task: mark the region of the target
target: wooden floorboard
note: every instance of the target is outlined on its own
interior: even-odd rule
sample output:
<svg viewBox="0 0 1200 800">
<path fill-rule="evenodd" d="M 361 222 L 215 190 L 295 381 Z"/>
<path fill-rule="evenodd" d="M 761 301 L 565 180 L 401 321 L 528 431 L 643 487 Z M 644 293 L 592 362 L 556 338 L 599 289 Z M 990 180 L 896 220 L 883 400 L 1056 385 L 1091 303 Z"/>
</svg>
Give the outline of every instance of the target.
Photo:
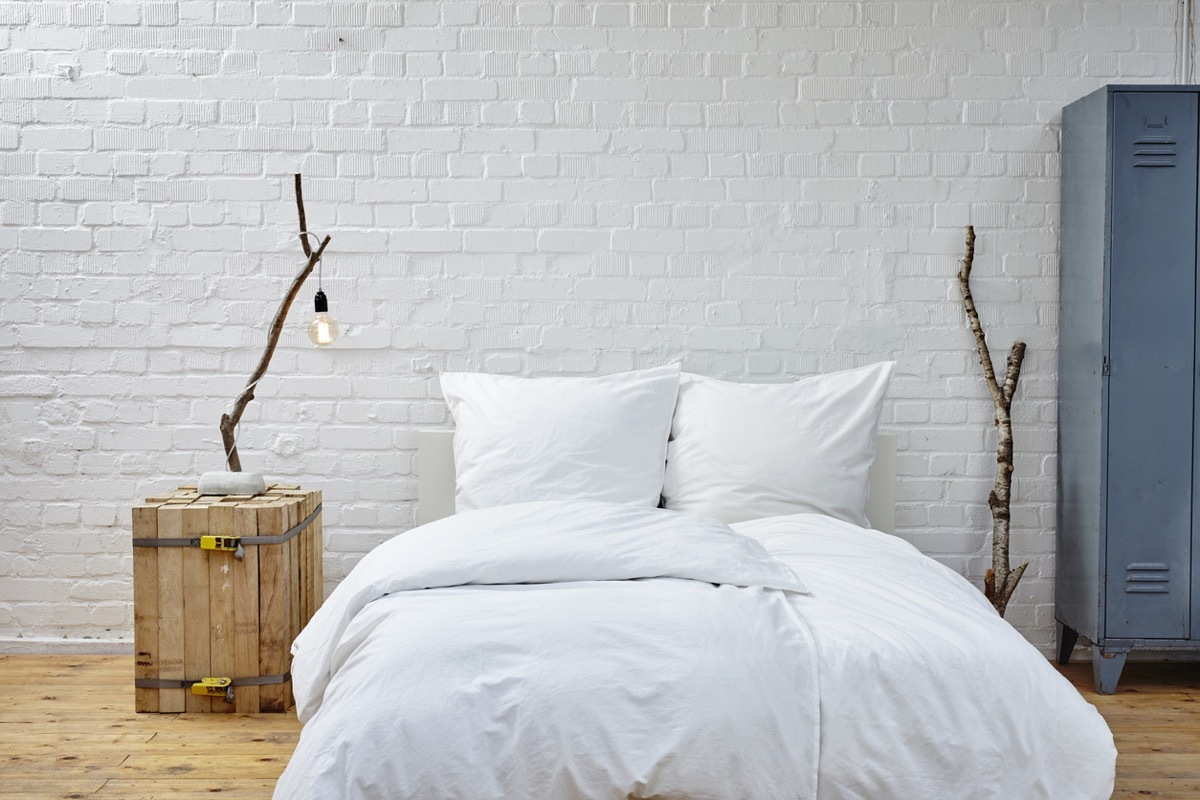
<svg viewBox="0 0 1200 800">
<path fill-rule="evenodd" d="M 1112 796 L 1118 800 L 1157 798 L 1173 800 L 1200 800 L 1200 663 L 1162 663 L 1135 662 L 1127 663 L 1115 694 L 1106 697 L 1095 693 L 1090 662 L 1086 659 L 1059 669 L 1101 713 L 1113 732 L 1118 751 L 1116 790 Z"/>
<path fill-rule="evenodd" d="M 264 800 L 271 797 L 274 785 L 296 746 L 300 726 L 294 714 L 135 714 L 132 656 L 47 656 L 13 655 L 0 657 L 0 799 L 87 798 L 126 800 L 225 798 L 232 800 Z"/>
<path fill-rule="evenodd" d="M 131 656 L 55 656 L 11 655 L 0 659 L 0 798 L 119 798 L 123 800 L 215 798 L 266 800 L 293 751 L 301 728 L 293 713 L 253 715 L 179 714 L 134 714 Z M 1061 669 L 1090 703 L 1094 703 L 1113 729 L 1118 751 L 1117 799 L 1200 800 L 1200 664 L 1128 664 L 1116 694 L 1102 697 L 1092 689 L 1090 664 L 1080 662 Z"/>
</svg>

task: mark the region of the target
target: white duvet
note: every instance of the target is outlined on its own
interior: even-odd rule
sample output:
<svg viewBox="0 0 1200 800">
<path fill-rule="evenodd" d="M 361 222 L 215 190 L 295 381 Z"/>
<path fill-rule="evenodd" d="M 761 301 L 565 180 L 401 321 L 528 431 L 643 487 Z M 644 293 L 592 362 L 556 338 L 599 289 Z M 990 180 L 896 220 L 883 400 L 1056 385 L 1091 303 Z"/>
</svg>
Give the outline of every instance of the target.
<svg viewBox="0 0 1200 800">
<path fill-rule="evenodd" d="M 623 797 L 780 798 L 813 796 L 819 739 L 816 672 L 806 627 L 797 622 L 786 594 L 805 591 L 795 574 L 755 542 L 706 517 L 596 503 L 530 503 L 461 514 L 408 532 L 375 549 L 336 590 L 294 644 L 293 674 L 299 717 L 306 722 L 298 748 L 275 790 L 276 798 L 558 799 Z"/>
<path fill-rule="evenodd" d="M 739 523 L 732 527 L 758 541 L 776 557 L 795 568 L 812 592 L 790 600 L 813 638 L 820 677 L 821 731 L 819 792 L 820 800 L 1107 800 L 1113 792 L 1116 752 L 1110 731 L 1098 712 L 1010 625 L 999 617 L 976 587 L 899 538 L 821 516 L 804 514 Z"/>
<path fill-rule="evenodd" d="M 294 687 L 303 730 L 297 750 L 276 788 L 275 798 L 435 798 L 552 800 L 650 797 L 719 800 L 784 798 L 1098 800 L 1111 794 L 1115 753 L 1109 731 L 1095 710 L 962 579 L 898 539 L 810 514 L 738 524 L 740 535 L 716 520 L 653 509 L 632 509 L 594 503 L 531 503 L 463 514 L 407 532 L 372 551 L 334 592 L 293 646 Z"/>
</svg>

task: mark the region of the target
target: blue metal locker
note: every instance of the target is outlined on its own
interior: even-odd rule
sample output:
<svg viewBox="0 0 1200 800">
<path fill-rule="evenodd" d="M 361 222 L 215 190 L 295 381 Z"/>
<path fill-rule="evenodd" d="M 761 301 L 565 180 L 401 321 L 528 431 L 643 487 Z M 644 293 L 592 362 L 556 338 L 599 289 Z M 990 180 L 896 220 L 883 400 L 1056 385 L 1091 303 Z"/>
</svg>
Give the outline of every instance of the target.
<svg viewBox="0 0 1200 800">
<path fill-rule="evenodd" d="M 1200 617 L 1200 592 L 1193 590 L 1192 574 L 1200 575 L 1200 555 L 1197 428 L 1197 304 L 1198 144 L 1200 86 L 1108 86 L 1066 107 L 1063 112 L 1059 380 L 1059 490 L 1056 595 L 1060 663 L 1066 663 L 1080 633 L 1091 640 L 1097 689 L 1102 693 L 1114 692 L 1127 654 L 1133 649 L 1200 650 L 1200 637 L 1192 635 Z"/>
</svg>

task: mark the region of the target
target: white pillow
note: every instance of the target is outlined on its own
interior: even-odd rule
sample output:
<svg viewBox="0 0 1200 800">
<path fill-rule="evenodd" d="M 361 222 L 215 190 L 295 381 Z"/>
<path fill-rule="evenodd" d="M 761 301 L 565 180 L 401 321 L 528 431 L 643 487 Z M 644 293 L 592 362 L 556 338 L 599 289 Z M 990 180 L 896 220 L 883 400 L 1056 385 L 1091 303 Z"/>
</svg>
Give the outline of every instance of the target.
<svg viewBox="0 0 1200 800">
<path fill-rule="evenodd" d="M 805 378 L 789 384 L 738 384 L 686 373 L 682 375 L 668 452 L 664 491 L 664 507 L 712 516 L 728 523 L 795 513 L 819 513 L 867 527 L 868 473 L 875 456 L 875 441 L 882 403 L 895 362 L 883 362 L 862 368 Z"/>
<path fill-rule="evenodd" d="M 535 500 L 597 500 L 636 506 L 658 507 L 662 490 L 668 436 L 679 384 L 679 365 L 598 377 L 556 377 L 532 379 L 474 373 L 442 373 L 441 388 L 455 421 L 456 511 L 461 511 Z"/>
</svg>

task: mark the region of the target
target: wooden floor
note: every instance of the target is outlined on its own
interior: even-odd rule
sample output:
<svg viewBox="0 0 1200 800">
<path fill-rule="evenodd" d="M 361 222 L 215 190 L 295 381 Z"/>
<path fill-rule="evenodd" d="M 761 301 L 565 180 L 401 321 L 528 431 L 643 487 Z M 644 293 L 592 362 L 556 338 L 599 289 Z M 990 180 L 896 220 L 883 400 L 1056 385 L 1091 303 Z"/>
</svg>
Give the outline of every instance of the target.
<svg viewBox="0 0 1200 800">
<path fill-rule="evenodd" d="M 1117 777 L 1114 798 L 1170 798 L 1174 800 L 1200 800 L 1200 662 L 1163 664 L 1131 662 L 1126 665 L 1115 695 L 1105 696 L 1095 694 L 1090 660 L 1085 657 L 1061 670 L 1100 712 L 1113 732 L 1118 751 Z"/>
<path fill-rule="evenodd" d="M 253 715 L 175 714 L 138 714 L 133 711 L 132 656 L 43 656 L 13 655 L 0 658 L 0 798 L 120 798 L 124 800 L 159 798 L 270 798 L 275 783 L 295 748 L 300 726 L 294 713 Z"/>
<path fill-rule="evenodd" d="M 274 783 L 295 747 L 300 727 L 294 715 L 134 714 L 131 657 L 125 656 L 0 656 L 0 798 L 121 798 L 125 800 L 160 798 L 270 798 Z M 1078 663 L 1063 670 L 1108 720 L 1120 750 L 1116 798 L 1161 798 L 1200 800 L 1200 664 L 1177 665 L 1128 664 L 1117 694 L 1103 698 L 1092 691 L 1090 664 Z"/>
</svg>

